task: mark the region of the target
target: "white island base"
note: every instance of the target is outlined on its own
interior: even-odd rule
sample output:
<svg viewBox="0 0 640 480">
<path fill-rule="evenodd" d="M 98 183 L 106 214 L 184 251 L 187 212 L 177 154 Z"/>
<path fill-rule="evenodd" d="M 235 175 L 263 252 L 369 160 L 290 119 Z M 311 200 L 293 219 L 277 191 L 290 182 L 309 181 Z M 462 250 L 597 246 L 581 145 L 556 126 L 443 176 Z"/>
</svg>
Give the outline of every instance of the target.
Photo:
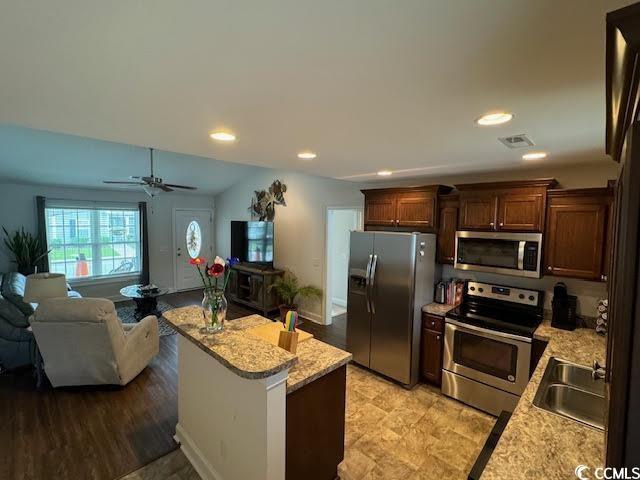
<svg viewBox="0 0 640 480">
<path fill-rule="evenodd" d="M 200 476 L 206 480 L 285 480 L 286 418 L 286 381 L 288 377 L 288 368 L 264 379 L 249 379 L 240 377 L 180 334 L 178 341 L 178 422 L 174 439 L 180 443 L 182 450 Z"/>
</svg>

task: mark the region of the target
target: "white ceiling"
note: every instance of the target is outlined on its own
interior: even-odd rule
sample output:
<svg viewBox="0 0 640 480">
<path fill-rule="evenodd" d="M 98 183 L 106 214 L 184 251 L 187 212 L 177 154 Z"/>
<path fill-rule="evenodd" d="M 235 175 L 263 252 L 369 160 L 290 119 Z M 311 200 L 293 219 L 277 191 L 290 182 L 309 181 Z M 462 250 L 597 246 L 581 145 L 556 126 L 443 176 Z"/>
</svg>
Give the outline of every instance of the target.
<svg viewBox="0 0 640 480">
<path fill-rule="evenodd" d="M 135 146 L 7 125 L 0 125 L 0 182 L 39 184 L 118 190 L 143 191 L 139 186 L 104 185 L 103 180 L 129 181 L 129 175 L 144 176 L 150 173 L 150 159 L 148 149 Z M 195 156 L 156 150 L 154 154 L 154 174 L 168 183 L 197 187 L 197 191 L 177 190 L 182 193 L 216 195 L 244 178 L 263 170 L 259 167 L 221 161 Z"/>
<path fill-rule="evenodd" d="M 100 0 L 4 1 L 0 11 L 0 122 L 218 159 L 261 166 L 288 168 L 330 177 L 366 180 L 380 168 L 394 169 L 397 177 L 519 167 L 521 151 L 507 150 L 496 137 L 526 133 L 551 156 L 545 162 L 568 163 L 604 159 L 604 14 L 632 0 L 397 0 L 278 0 L 262 1 L 204 0 L 115 2 Z M 482 113 L 497 109 L 511 110 L 517 117 L 506 126 L 479 128 L 473 122 Z M 217 127 L 227 127 L 239 136 L 234 145 L 215 144 L 207 134 Z M 315 150 L 319 158 L 308 163 L 297 159 L 295 154 L 303 149 Z"/>
</svg>

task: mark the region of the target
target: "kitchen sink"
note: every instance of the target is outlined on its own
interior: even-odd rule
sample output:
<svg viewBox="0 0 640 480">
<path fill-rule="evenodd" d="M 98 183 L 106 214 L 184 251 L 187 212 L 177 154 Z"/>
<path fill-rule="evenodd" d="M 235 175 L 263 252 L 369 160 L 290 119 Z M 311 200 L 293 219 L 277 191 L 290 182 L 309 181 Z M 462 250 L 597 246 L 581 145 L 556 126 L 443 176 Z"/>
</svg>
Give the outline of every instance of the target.
<svg viewBox="0 0 640 480">
<path fill-rule="evenodd" d="M 534 406 L 604 431 L 605 400 L 604 395 L 604 381 L 600 379 L 596 380 L 592 378 L 592 369 L 553 357 L 552 357 L 547 366 L 533 402 Z"/>
</svg>

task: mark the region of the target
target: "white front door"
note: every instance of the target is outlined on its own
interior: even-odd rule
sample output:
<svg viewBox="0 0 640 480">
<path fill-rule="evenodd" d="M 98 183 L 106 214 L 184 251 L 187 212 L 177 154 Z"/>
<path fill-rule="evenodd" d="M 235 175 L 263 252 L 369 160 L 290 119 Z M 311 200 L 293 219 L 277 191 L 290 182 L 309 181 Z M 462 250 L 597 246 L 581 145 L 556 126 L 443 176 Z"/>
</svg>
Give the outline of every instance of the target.
<svg viewBox="0 0 640 480">
<path fill-rule="evenodd" d="M 212 247 L 212 212 L 208 210 L 175 210 L 174 217 L 174 257 L 176 289 L 181 290 L 193 289 L 203 286 L 195 266 L 190 265 L 189 260 L 196 257 L 203 257 L 211 263 Z"/>
</svg>

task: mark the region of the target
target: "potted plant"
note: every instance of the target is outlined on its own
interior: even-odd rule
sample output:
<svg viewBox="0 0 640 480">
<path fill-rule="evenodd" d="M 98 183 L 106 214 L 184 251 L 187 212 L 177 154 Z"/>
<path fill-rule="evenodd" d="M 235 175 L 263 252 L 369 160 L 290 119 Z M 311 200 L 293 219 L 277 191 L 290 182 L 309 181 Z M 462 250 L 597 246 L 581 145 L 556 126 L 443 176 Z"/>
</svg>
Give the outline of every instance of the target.
<svg viewBox="0 0 640 480">
<path fill-rule="evenodd" d="M 28 232 L 25 232 L 24 227 L 10 235 L 4 226 L 3 229 L 5 235 L 4 243 L 8 250 L 12 252 L 15 258 L 12 262 L 17 264 L 17 271 L 25 276 L 34 273 L 37 263 L 45 256 L 49 253 L 44 246 L 40 236 L 35 236 Z"/>
<path fill-rule="evenodd" d="M 297 299 L 312 298 L 321 299 L 323 294 L 322 289 L 311 285 L 303 286 L 299 286 L 299 282 L 296 276 L 291 271 L 286 271 L 282 277 L 276 279 L 268 288 L 269 291 L 274 290 L 277 294 L 282 302 L 279 306 L 281 321 L 285 321 L 287 311 L 298 311 Z"/>
</svg>

